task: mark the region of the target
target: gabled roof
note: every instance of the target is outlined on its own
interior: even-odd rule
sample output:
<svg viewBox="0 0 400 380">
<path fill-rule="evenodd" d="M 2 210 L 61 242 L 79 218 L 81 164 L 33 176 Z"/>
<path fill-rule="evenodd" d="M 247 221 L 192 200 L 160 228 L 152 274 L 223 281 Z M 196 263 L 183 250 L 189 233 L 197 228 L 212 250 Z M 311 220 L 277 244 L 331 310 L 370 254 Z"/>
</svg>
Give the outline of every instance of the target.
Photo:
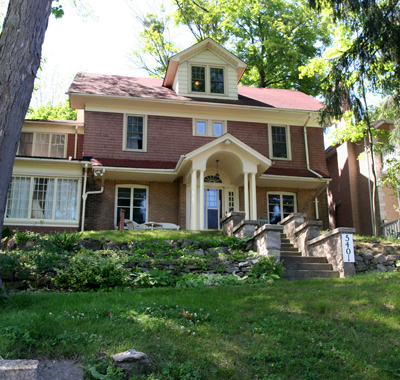
<svg viewBox="0 0 400 380">
<path fill-rule="evenodd" d="M 194 45 L 171 57 L 169 61 L 165 77 L 163 82 L 163 86 L 172 87 L 174 80 L 179 64 L 193 56 L 199 53 L 208 49 L 213 52 L 224 60 L 232 66 L 237 70 L 237 81 L 239 81 L 243 74 L 247 66 L 244 62 L 231 53 L 211 38 L 207 38 L 202 41 Z"/>
<path fill-rule="evenodd" d="M 115 97 L 148 99 L 176 101 L 199 102 L 203 103 L 206 102 L 220 104 L 228 104 L 246 106 L 287 109 L 306 111 L 318 111 L 323 105 L 317 100 L 299 91 L 278 89 L 270 89 L 251 87 L 238 87 L 239 99 L 235 100 L 208 98 L 197 98 L 177 95 L 176 92 L 162 85 L 163 79 L 139 78 L 110 75 L 83 73 L 78 73 L 75 77 L 67 93 L 70 95 L 86 95 Z M 74 107 L 72 100 L 71 102 L 72 107 Z"/>
</svg>

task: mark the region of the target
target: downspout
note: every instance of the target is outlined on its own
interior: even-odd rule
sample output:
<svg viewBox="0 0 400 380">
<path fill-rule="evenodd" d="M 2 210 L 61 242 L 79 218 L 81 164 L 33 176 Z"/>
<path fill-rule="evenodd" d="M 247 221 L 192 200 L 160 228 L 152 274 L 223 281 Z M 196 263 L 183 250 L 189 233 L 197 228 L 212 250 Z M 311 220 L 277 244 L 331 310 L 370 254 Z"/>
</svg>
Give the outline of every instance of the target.
<svg viewBox="0 0 400 380">
<path fill-rule="evenodd" d="M 86 204 L 87 196 L 89 195 L 102 193 L 104 190 L 104 179 L 105 169 L 99 170 L 94 170 L 94 175 L 96 178 L 99 174 L 102 178 L 102 180 L 101 189 L 97 191 L 86 191 L 87 181 L 87 174 L 88 164 L 85 164 L 84 184 L 83 191 L 82 200 L 83 198 L 82 212 L 81 229 L 82 233 L 84 231 L 85 213 Z"/>
<path fill-rule="evenodd" d="M 365 135 L 364 137 L 364 151 L 366 155 L 366 160 L 368 171 L 368 188 L 370 207 L 371 219 L 372 231 L 375 231 L 374 219 L 372 203 L 372 196 L 370 182 L 371 184 L 370 172 L 370 168 L 368 151 L 366 139 Z"/>
<path fill-rule="evenodd" d="M 75 128 L 75 138 L 74 153 L 74 159 L 78 158 L 77 157 L 77 151 L 78 135 L 78 125 L 76 125 Z"/>
<path fill-rule="evenodd" d="M 307 132 L 306 128 L 309 121 L 311 117 L 311 112 L 310 112 L 306 121 L 303 127 L 304 137 L 305 146 L 306 162 L 306 166 L 308 171 L 315 175 L 320 179 L 323 179 L 323 176 L 318 173 L 314 171 L 310 168 L 309 157 L 308 145 Z M 316 193 L 314 201 L 315 203 L 315 211 L 316 219 L 319 219 L 318 198 L 319 195 L 321 194 L 323 190 L 325 190 L 328 185 L 328 180 L 326 180 L 326 182 L 324 186 Z"/>
</svg>

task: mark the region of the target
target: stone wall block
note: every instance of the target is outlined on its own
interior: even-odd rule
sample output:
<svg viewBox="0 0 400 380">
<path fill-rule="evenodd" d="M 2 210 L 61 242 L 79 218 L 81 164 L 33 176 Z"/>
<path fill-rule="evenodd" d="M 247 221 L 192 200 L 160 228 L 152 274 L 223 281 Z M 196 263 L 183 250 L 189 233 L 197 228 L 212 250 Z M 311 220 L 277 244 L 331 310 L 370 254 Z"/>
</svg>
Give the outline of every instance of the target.
<svg viewBox="0 0 400 380">
<path fill-rule="evenodd" d="M 307 248 L 310 256 L 322 257 L 326 257 L 328 261 L 332 266 L 333 270 L 340 272 L 340 277 L 342 278 L 354 275 L 356 273 L 355 264 L 353 263 L 344 262 L 343 257 L 343 249 L 342 234 L 354 234 L 355 229 L 351 228 L 338 228 L 329 232 L 307 242 Z"/>
<path fill-rule="evenodd" d="M 300 213 L 292 213 L 277 224 L 284 227 L 283 233 L 285 233 L 288 238 L 292 243 L 292 244 L 296 246 L 295 232 L 296 228 L 297 228 L 304 223 L 306 216 L 306 214 Z"/>
<path fill-rule="evenodd" d="M 234 228 L 242 222 L 245 218 L 245 212 L 237 212 L 233 211 L 229 213 L 226 216 L 221 219 L 221 223 L 223 234 L 227 236 L 232 236 Z"/>
<path fill-rule="evenodd" d="M 307 221 L 299 226 L 293 231 L 293 235 L 292 239 L 297 242 L 295 246 L 299 249 L 303 256 L 310 256 L 307 243 L 309 241 L 320 236 L 320 228 L 322 225 L 322 221 Z"/>
<path fill-rule="evenodd" d="M 233 235 L 237 237 L 238 238 L 242 238 L 246 236 L 253 236 L 258 227 L 258 221 L 254 220 L 242 220 L 233 230 Z"/>
<path fill-rule="evenodd" d="M 281 246 L 281 235 L 283 231 L 283 226 L 275 225 L 265 225 L 256 231 L 256 232 L 252 240 L 255 248 L 260 256 L 269 256 L 274 255 L 280 258 Z"/>
<path fill-rule="evenodd" d="M 37 370 L 39 362 L 36 360 L 0 360 L 0 380 L 37 380 Z"/>
</svg>

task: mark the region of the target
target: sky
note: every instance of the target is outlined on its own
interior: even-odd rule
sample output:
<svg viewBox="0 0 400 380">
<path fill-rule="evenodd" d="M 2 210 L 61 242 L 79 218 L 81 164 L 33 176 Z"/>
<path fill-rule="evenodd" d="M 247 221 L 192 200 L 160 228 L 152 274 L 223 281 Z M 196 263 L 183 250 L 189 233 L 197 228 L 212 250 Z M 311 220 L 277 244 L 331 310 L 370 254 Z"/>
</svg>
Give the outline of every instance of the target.
<svg viewBox="0 0 400 380">
<path fill-rule="evenodd" d="M 76 73 L 81 72 L 142 77 L 148 76 L 146 71 L 135 69 L 128 57 L 129 53 L 137 47 L 140 31 L 134 12 L 143 13 L 160 10 L 162 0 L 85 0 L 92 10 L 92 14 L 86 17 L 78 14 L 77 10 L 62 1 L 65 13 L 61 19 L 56 19 L 51 15 L 43 46 L 42 55 L 45 61 L 38 75 L 40 79 L 36 82 L 40 88 L 33 94 L 31 105 L 35 108 L 42 103 L 46 104 L 48 102 L 57 103 L 66 99 L 66 92 Z M 180 31 L 184 37 L 180 39 L 180 48 L 185 48 L 193 44 L 193 38 L 188 31 Z"/>
</svg>

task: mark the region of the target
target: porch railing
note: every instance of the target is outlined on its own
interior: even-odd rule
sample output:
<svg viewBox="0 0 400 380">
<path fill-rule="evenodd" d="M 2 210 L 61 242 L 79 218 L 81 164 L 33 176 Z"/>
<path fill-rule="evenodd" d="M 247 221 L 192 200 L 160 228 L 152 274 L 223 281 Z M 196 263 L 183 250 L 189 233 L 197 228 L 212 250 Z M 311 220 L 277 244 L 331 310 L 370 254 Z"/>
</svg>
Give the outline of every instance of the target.
<svg viewBox="0 0 400 380">
<path fill-rule="evenodd" d="M 396 239 L 400 238 L 400 219 L 397 219 L 397 220 L 383 224 L 381 227 L 383 236 L 386 238 L 389 237 L 396 238 Z"/>
</svg>

